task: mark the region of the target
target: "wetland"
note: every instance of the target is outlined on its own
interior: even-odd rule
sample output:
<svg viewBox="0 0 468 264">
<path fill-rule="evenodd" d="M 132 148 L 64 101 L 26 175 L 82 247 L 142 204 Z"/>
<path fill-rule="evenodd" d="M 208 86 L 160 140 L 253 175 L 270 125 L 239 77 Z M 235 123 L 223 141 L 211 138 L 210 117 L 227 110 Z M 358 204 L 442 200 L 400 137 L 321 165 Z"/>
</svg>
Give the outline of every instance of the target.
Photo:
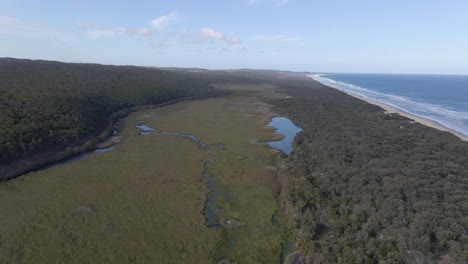
<svg viewBox="0 0 468 264">
<path fill-rule="evenodd" d="M 277 197 L 279 187 L 276 177 L 275 161 L 278 154 L 265 144 L 253 143 L 272 141 L 281 137 L 266 127 L 273 114 L 266 100 L 283 96 L 272 86 L 221 86 L 218 88 L 237 91 L 232 96 L 184 102 L 163 107 L 138 111 L 119 121 L 118 132 L 120 143 L 79 159 L 46 169 L 30 173 L 0 186 L 0 243 L 2 250 L 0 261 L 15 260 L 20 263 L 40 262 L 45 263 L 82 263 L 86 262 L 113 263 L 204 263 L 226 261 L 245 263 L 276 263 L 280 261 L 284 238 L 284 228 L 271 220 L 280 207 Z"/>
<path fill-rule="evenodd" d="M 126 117 L 110 123 L 111 138 L 95 146 L 95 150 L 75 159 L 4 182 L 0 186 L 0 263 L 381 263 L 466 263 L 467 164 L 468 145 L 451 134 L 427 127 L 325 86 L 297 73 L 250 71 L 256 77 L 245 80 L 246 71 L 232 71 L 230 77 L 221 72 L 196 73 L 197 78 L 215 80 L 208 87 L 217 97 L 194 100 L 171 101 L 158 108 L 138 107 Z M 54 133 L 41 136 L 57 138 Z"/>
<path fill-rule="evenodd" d="M 468 1 L 328 1 L 280 0 L 192 1 L 91 1 L 81 0 L 51 1 L 0 0 L 0 247 L 0 264 L 349 264 L 468 264 Z"/>
</svg>

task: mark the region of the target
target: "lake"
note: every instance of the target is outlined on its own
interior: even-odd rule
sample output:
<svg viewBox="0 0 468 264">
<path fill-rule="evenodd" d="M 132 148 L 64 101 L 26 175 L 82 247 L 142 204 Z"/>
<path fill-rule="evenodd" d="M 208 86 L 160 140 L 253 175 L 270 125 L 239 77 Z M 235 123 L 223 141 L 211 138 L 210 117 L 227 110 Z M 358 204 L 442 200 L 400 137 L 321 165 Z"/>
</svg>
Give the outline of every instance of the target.
<svg viewBox="0 0 468 264">
<path fill-rule="evenodd" d="M 285 117 L 274 117 L 268 124 L 268 126 L 275 128 L 276 133 L 284 135 L 283 139 L 276 141 L 266 143 L 271 147 L 279 150 L 286 154 L 290 154 L 293 150 L 292 144 L 297 133 L 301 132 L 303 130 L 294 124 L 291 120 Z"/>
</svg>

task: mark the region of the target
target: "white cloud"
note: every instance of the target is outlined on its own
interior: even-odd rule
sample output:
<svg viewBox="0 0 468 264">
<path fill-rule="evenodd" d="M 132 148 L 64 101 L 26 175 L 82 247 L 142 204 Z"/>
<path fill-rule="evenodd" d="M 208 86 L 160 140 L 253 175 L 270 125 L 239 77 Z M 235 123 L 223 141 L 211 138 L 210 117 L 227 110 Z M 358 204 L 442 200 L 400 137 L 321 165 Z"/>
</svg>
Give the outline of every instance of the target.
<svg viewBox="0 0 468 264">
<path fill-rule="evenodd" d="M 90 23 L 77 22 L 75 25 L 76 25 L 76 27 L 83 29 L 96 28 L 96 24 Z"/>
<path fill-rule="evenodd" d="M 159 29 L 164 29 L 171 25 L 172 24 L 180 20 L 179 15 L 176 13 L 170 13 L 170 14 L 159 17 L 152 20 L 151 21 L 151 25 L 156 28 Z"/>
<path fill-rule="evenodd" d="M 212 28 L 203 28 L 196 34 L 195 35 L 195 40 L 194 42 L 198 43 L 203 42 L 208 40 L 223 41 L 224 41 L 230 44 L 238 44 L 242 42 L 235 36 L 229 37 L 228 37 L 223 33 Z"/>
<path fill-rule="evenodd" d="M 75 24 L 77 28 L 85 30 L 84 33 L 89 37 L 95 39 L 105 37 L 111 37 L 123 35 L 138 36 L 146 37 L 150 36 L 154 34 L 156 29 L 160 30 L 167 28 L 171 24 L 179 20 L 179 15 L 176 13 L 172 13 L 167 15 L 156 18 L 150 21 L 150 25 L 154 28 L 141 27 L 143 28 L 110 27 L 102 27 L 97 25 L 93 23 L 87 23 L 79 22 Z"/>
<path fill-rule="evenodd" d="M 228 39 L 228 42 L 234 44 L 240 43 L 241 41 L 236 37 L 232 37 Z"/>
<path fill-rule="evenodd" d="M 257 35 L 252 38 L 253 40 L 268 41 L 273 41 L 290 42 L 294 42 L 302 40 L 304 38 L 296 37 L 291 37 L 284 35 Z"/>
<path fill-rule="evenodd" d="M 211 28 L 205 28 L 200 31 L 199 36 L 202 39 L 211 39 L 220 40 L 224 40 L 225 38 L 224 34 Z"/>
<path fill-rule="evenodd" d="M 4 16 L 0 16 L 0 25 L 5 26 L 18 24 L 19 22 L 19 20 L 15 18 L 11 17 Z"/>
<path fill-rule="evenodd" d="M 89 29 L 84 32 L 87 37 L 95 39 L 107 37 L 112 37 L 126 34 L 127 30 L 126 28 L 122 27 L 118 27 L 114 28 L 95 28 Z"/>
<path fill-rule="evenodd" d="M 224 47 L 219 50 L 221 51 L 228 52 L 233 51 L 244 52 L 248 52 L 249 50 L 249 48 L 247 46 L 243 45 L 232 45 L 234 46 Z"/>
<path fill-rule="evenodd" d="M 14 17 L 0 16 L 0 35 L 5 35 L 25 37 L 48 38 L 65 41 L 71 39 L 71 37 L 67 36 L 62 33 L 47 27 L 39 23 L 29 22 L 18 19 Z"/>
<path fill-rule="evenodd" d="M 127 30 L 127 34 L 131 35 L 144 36 L 150 36 L 154 34 L 154 31 L 150 29 L 146 28 L 140 28 L 138 29 L 129 29 Z"/>
<path fill-rule="evenodd" d="M 110 28 L 102 27 L 98 27 L 97 25 L 90 23 L 76 23 L 76 26 L 81 29 L 85 29 L 84 34 L 89 37 L 95 39 L 107 37 L 112 37 L 125 35 L 134 36 L 139 36 L 146 37 L 150 36 L 154 34 L 154 30 L 147 28 L 137 28 L 115 27 Z"/>
</svg>

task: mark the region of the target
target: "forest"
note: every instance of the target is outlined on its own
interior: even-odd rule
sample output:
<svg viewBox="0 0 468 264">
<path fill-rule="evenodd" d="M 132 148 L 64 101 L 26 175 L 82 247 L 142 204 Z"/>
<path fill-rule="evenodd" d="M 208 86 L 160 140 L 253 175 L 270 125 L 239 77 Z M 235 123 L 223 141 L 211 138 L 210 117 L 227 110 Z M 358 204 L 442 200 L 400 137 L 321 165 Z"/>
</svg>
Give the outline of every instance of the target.
<svg viewBox="0 0 468 264">
<path fill-rule="evenodd" d="M 44 159 L 55 160 L 57 153 L 63 152 L 61 157 L 77 152 L 76 147 L 105 130 L 109 120 L 113 113 L 136 106 L 157 104 L 184 97 L 211 96 L 219 92 L 210 87 L 207 81 L 184 73 L 152 68 L 125 66 L 109 66 L 94 64 L 81 64 L 34 60 L 26 60 L 7 58 L 0 58 L 0 180 L 8 179 L 21 165 L 26 167 L 23 171 L 43 163 Z"/>
<path fill-rule="evenodd" d="M 382 109 L 306 78 L 305 74 L 273 71 L 209 71 L 198 69 L 165 69 L 23 60 L 3 58 L 0 63 L 0 179 L 7 179 L 19 164 L 37 165 L 42 157 L 62 152 L 73 154 L 80 145 L 104 131 L 115 114 L 139 106 L 154 105 L 184 98 L 201 98 L 224 94 L 209 85 L 215 83 L 237 83 L 274 84 L 292 99 L 267 99 L 274 106 L 276 112 L 288 117 L 304 130 L 296 136 L 294 152 L 287 157 L 280 157 L 277 175 L 281 186 L 279 197 L 294 247 L 284 259 L 284 263 L 468 263 L 468 144 L 449 133 L 424 126 L 402 116 L 387 113 Z"/>
<path fill-rule="evenodd" d="M 290 156 L 280 174 L 283 182 L 283 195 L 285 211 L 289 217 L 291 231 L 297 241 L 296 251 L 289 256 L 290 263 L 468 263 L 468 143 L 461 141 L 454 135 L 421 125 L 399 115 L 386 113 L 380 108 L 313 81 L 300 80 L 286 80 L 279 83 L 294 99 L 277 101 L 278 110 L 293 119 L 304 130 L 296 138 L 295 152 Z"/>
</svg>

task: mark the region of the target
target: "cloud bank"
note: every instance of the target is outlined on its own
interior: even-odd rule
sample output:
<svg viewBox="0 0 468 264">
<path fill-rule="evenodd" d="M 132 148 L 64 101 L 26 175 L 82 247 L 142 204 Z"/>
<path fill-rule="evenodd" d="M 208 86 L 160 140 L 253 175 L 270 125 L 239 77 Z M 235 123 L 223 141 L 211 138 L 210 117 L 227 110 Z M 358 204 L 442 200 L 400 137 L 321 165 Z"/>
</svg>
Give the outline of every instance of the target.
<svg viewBox="0 0 468 264">
<path fill-rule="evenodd" d="M 156 28 L 159 29 L 164 29 L 168 27 L 172 24 L 180 20 L 180 17 L 177 12 L 176 14 L 175 12 L 151 20 L 151 25 Z"/>
<path fill-rule="evenodd" d="M 231 44 L 236 44 L 242 42 L 236 37 L 226 37 L 226 35 L 221 32 L 215 30 L 211 28 L 204 28 L 200 30 L 200 31 L 197 35 L 197 40 L 198 42 L 202 42 L 206 40 L 215 40 L 224 41 Z"/>
<path fill-rule="evenodd" d="M 7 16 L 0 16 L 0 35 L 6 35 L 23 37 L 46 38 L 50 38 L 58 40 L 66 40 L 71 38 L 58 31 L 52 29 L 42 24 L 34 22 L 30 22 L 21 20 L 15 17 Z"/>
</svg>

